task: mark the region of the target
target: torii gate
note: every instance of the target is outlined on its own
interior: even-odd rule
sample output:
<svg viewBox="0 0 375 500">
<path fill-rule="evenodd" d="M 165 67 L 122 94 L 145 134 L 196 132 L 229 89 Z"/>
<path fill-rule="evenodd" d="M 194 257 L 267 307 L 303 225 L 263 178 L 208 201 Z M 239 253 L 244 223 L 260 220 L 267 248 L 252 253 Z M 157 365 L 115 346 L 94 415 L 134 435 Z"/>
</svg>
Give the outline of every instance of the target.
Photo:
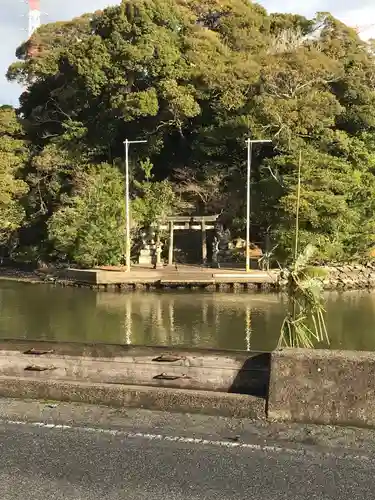
<svg viewBox="0 0 375 500">
<path fill-rule="evenodd" d="M 201 216 L 173 216 L 166 219 L 167 224 L 159 224 L 158 227 L 163 230 L 169 230 L 169 244 L 168 265 L 173 265 L 174 247 L 174 231 L 179 230 L 201 230 L 202 250 L 202 263 L 206 263 L 207 257 L 207 230 L 215 229 L 215 223 L 219 219 L 219 214 L 215 215 Z"/>
</svg>

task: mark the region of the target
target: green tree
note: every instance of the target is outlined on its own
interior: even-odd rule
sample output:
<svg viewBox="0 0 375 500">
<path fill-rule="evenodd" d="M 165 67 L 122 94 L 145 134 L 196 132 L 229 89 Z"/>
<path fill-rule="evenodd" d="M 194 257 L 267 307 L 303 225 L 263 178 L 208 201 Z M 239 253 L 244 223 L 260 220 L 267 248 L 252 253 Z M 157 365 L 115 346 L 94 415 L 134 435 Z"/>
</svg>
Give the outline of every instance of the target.
<svg viewBox="0 0 375 500">
<path fill-rule="evenodd" d="M 272 138 L 273 144 L 254 149 L 252 176 L 252 233 L 255 241 L 262 241 L 271 230 L 284 254 L 290 252 L 297 156 L 302 149 L 304 158 L 301 200 L 301 238 L 314 243 L 321 260 L 358 258 L 373 245 L 374 142 L 375 130 L 374 52 L 372 45 L 362 41 L 354 31 L 327 13 L 320 13 L 314 19 L 288 14 L 268 14 L 261 6 L 247 0 L 186 0 L 123 0 L 121 4 L 68 22 L 43 26 L 17 53 L 21 60 L 10 67 L 8 77 L 29 86 L 21 99 L 21 112 L 33 157 L 22 172 L 30 188 L 25 204 L 30 232 L 40 241 L 46 238 L 48 221 L 75 189 L 75 179 L 83 175 L 87 166 L 106 162 L 117 166 L 123 158 L 123 138 L 147 137 L 147 146 L 139 146 L 132 155 L 137 162 L 150 156 L 154 178 L 137 187 L 138 197 L 133 203 L 134 214 L 142 224 L 163 216 L 155 213 L 155 199 L 172 199 L 172 182 L 185 203 L 185 211 L 221 214 L 235 231 L 244 230 L 246 162 L 245 138 Z"/>
<path fill-rule="evenodd" d="M 28 154 L 27 147 L 23 133 L 22 126 L 17 119 L 14 109 L 8 106 L 2 106 L 0 109 L 0 245 L 7 245 L 12 237 L 21 226 L 25 216 L 25 213 L 20 201 L 27 191 L 27 185 L 19 177 L 20 171 L 27 159 Z"/>
<path fill-rule="evenodd" d="M 123 178 L 118 169 L 106 164 L 89 167 L 75 177 L 74 186 L 71 194 L 62 197 L 62 204 L 49 220 L 48 225 L 48 233 L 54 247 L 65 261 L 72 261 L 84 267 L 91 267 L 99 265 L 113 265 L 118 264 L 123 260 L 125 239 L 124 232 L 125 217 L 124 208 L 124 191 Z"/>
<path fill-rule="evenodd" d="M 155 181 L 152 171 L 154 166 L 147 160 L 141 163 L 141 169 L 144 176 L 144 180 L 140 181 L 135 180 L 134 184 L 136 191 L 136 195 L 132 201 L 131 208 L 133 223 L 137 224 L 139 227 L 148 228 L 154 224 L 165 222 L 166 218 L 172 214 L 174 210 L 178 208 L 178 201 L 172 184 L 167 180 L 159 181 Z"/>
<path fill-rule="evenodd" d="M 302 247 L 310 243 L 316 246 L 318 250 L 316 257 L 319 261 L 345 260 L 348 255 L 363 254 L 370 249 L 375 242 L 374 236 L 375 224 L 374 212 L 375 208 L 375 176 L 367 171 L 366 166 L 362 164 L 356 166 L 342 158 L 335 157 L 306 147 L 303 154 L 302 181 L 300 203 L 300 227 L 299 236 Z M 283 182 L 283 195 L 278 199 L 280 220 L 277 230 L 277 235 L 283 249 L 292 256 L 294 236 L 298 155 L 276 157 L 273 163 L 282 172 Z"/>
</svg>

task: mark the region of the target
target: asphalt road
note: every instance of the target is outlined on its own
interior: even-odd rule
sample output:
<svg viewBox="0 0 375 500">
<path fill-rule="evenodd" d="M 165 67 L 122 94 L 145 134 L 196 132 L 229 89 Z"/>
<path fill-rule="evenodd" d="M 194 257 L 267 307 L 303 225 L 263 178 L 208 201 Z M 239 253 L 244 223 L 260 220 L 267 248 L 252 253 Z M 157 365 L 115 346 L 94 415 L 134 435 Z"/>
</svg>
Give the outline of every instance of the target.
<svg viewBox="0 0 375 500">
<path fill-rule="evenodd" d="M 255 498 L 259 500 L 312 500 L 316 499 L 363 500 L 375 498 L 375 462 L 370 454 L 360 454 L 348 451 L 306 446 L 285 441 L 279 446 L 239 441 L 197 438 L 189 438 L 188 428 L 183 436 L 167 437 L 151 432 L 116 428 L 101 430 L 90 427 L 56 426 L 46 423 L 32 424 L 2 420 L 0 424 L 0 499 L 5 500 L 118 500 L 151 500 L 241 500 Z"/>
</svg>

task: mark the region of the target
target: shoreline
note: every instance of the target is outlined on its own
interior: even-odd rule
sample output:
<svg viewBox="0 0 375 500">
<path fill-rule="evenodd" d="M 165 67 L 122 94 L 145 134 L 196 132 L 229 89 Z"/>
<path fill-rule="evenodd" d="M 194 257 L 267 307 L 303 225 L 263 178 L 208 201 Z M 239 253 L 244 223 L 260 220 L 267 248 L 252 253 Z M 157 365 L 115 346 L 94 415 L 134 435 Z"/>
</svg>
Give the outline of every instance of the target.
<svg viewBox="0 0 375 500">
<path fill-rule="evenodd" d="M 6 267 L 0 267 L 0 282 L 12 282 L 21 283 L 36 284 L 68 286 L 74 286 L 74 283 L 60 278 L 56 269 L 40 270 L 36 269 L 31 271 L 19 269 L 15 267 L 14 268 Z"/>
<path fill-rule="evenodd" d="M 26 271 L 15 268 L 0 268 L 0 281 L 26 282 L 27 283 L 45 283 L 45 280 L 39 275 L 37 271 Z"/>
<path fill-rule="evenodd" d="M 84 288 L 88 288 L 98 291 L 116 291 L 120 293 L 135 291 L 176 290 L 203 290 L 209 292 L 280 293 L 283 289 L 283 283 L 275 272 L 254 271 L 253 275 L 234 273 L 224 269 L 220 270 L 196 267 L 191 266 L 176 272 L 165 268 L 160 271 L 135 267 L 129 275 L 116 270 L 100 269 L 83 270 L 77 269 L 46 268 L 40 269 L 23 269 L 15 267 L 0 267 L 0 281 L 36 284 L 44 284 Z M 322 268 L 325 272 L 321 280 L 326 291 L 352 291 L 375 290 L 375 265 L 371 264 L 363 265 L 328 266 Z M 259 274 L 264 274 L 263 279 Z"/>
</svg>

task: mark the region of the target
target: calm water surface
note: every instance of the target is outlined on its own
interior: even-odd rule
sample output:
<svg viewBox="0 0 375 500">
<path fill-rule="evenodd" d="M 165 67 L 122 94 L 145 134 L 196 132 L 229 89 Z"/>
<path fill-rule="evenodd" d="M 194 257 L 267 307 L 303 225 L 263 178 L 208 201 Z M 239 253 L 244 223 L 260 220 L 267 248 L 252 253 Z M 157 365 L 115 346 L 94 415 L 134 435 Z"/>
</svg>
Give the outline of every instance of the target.
<svg viewBox="0 0 375 500">
<path fill-rule="evenodd" d="M 134 293 L 124 294 L 105 292 L 95 292 L 88 289 L 68 288 L 0 281 L 0 338 L 9 338 L 142 344 L 155 345 L 175 345 L 230 349 L 272 350 L 276 345 L 286 306 L 284 297 L 274 294 L 231 294 L 200 292 L 184 292 Z M 346 292 L 341 294 L 331 293 L 326 295 L 327 323 L 332 348 L 366 350 L 375 350 L 375 293 L 363 292 Z"/>
</svg>

